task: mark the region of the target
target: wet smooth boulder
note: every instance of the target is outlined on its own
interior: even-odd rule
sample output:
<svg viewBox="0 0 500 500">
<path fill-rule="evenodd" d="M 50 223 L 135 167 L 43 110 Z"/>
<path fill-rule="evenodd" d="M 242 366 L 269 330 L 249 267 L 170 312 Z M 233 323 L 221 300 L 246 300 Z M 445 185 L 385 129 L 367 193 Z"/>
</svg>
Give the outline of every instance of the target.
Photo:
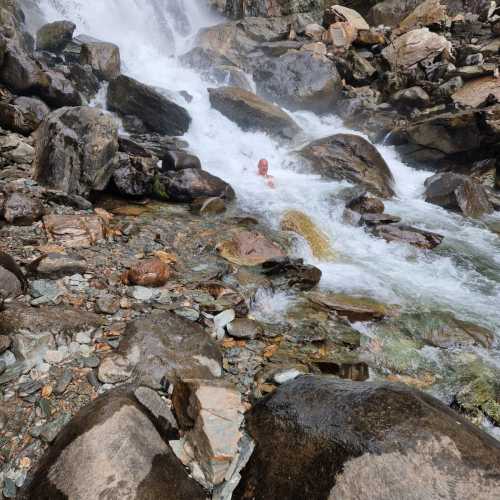
<svg viewBox="0 0 500 500">
<path fill-rule="evenodd" d="M 335 260 L 335 253 L 332 249 L 330 241 L 328 237 L 314 222 L 308 215 L 297 210 L 288 210 L 284 213 L 280 223 L 280 228 L 284 231 L 291 231 L 303 237 L 307 242 L 314 256 L 320 260 Z"/>
<path fill-rule="evenodd" d="M 97 77 L 103 80 L 111 80 L 119 76 L 121 71 L 121 63 L 119 47 L 114 44 L 105 42 L 90 42 L 82 44 L 80 56 L 80 64 L 85 65 L 89 65 L 93 70 Z"/>
<path fill-rule="evenodd" d="M 75 24 L 69 21 L 57 21 L 47 24 L 46 24 L 39 29 L 36 36 L 37 50 L 56 52 L 62 51 L 72 39 L 76 26 Z"/>
<path fill-rule="evenodd" d="M 207 332 L 198 324 L 180 317 L 174 313 L 157 311 L 144 318 L 128 323 L 118 350 L 104 358 L 98 370 L 98 378 L 105 383 L 115 383 L 129 380 L 155 389 L 160 388 L 168 381 L 172 382 L 178 378 L 201 378 L 208 379 L 220 377 L 222 373 L 222 359 L 220 351 Z"/>
<path fill-rule="evenodd" d="M 424 249 L 432 249 L 441 244 L 444 238 L 442 235 L 403 224 L 391 224 L 383 223 L 379 225 L 376 225 L 372 230 L 373 234 L 384 239 L 389 242 L 398 242 L 405 243 Z"/>
<path fill-rule="evenodd" d="M 45 454 L 28 484 L 18 498 L 26 500 L 54 500 L 58 498 L 132 498 L 176 500 L 202 500 L 206 498 L 203 488 L 190 478 L 168 445 L 168 433 L 172 431 L 171 427 L 164 430 L 166 422 L 148 406 L 143 397 L 139 399 L 130 388 L 108 392 L 85 407 L 65 427 Z"/>
<path fill-rule="evenodd" d="M 129 77 L 121 75 L 110 82 L 107 97 L 108 106 L 112 110 L 123 116 L 129 115 L 138 118 L 144 125 L 148 131 L 168 135 L 182 135 L 188 130 L 191 120 L 189 114 L 185 109 L 161 94 L 155 89 Z"/>
<path fill-rule="evenodd" d="M 260 64 L 253 74 L 257 87 L 258 93 L 271 100 L 279 103 L 290 109 L 304 109 L 322 113 L 332 112 L 333 107 L 339 98 L 341 87 L 341 78 L 334 63 L 325 57 L 318 56 L 308 51 L 290 51 L 280 57 L 266 60 Z"/>
<path fill-rule="evenodd" d="M 484 186 L 470 177 L 463 175 L 449 172 L 437 174 L 425 180 L 425 201 L 438 205 L 444 208 L 461 211 L 465 216 L 477 218 L 489 213 L 493 213 L 493 206 L 488 198 L 488 194 Z"/>
<path fill-rule="evenodd" d="M 232 187 L 226 182 L 218 177 L 198 168 L 187 168 L 172 172 L 165 175 L 161 176 L 160 180 L 155 181 L 154 190 L 154 194 L 161 199 L 180 202 L 191 202 L 199 198 L 217 197 L 231 200 L 235 198 L 235 193 Z"/>
<path fill-rule="evenodd" d="M 235 87 L 221 87 L 209 89 L 210 102 L 213 107 L 232 121 L 236 123 L 245 131 L 263 131 L 272 135 L 279 136 L 287 139 L 291 139 L 301 130 L 292 118 L 276 105 L 270 103 L 251 92 Z"/>
<path fill-rule="evenodd" d="M 285 290 L 294 289 L 303 291 L 313 289 L 320 281 L 323 272 L 318 268 L 312 265 L 304 264 L 303 259 L 292 259 L 288 257 L 280 257 L 265 261 L 262 265 L 262 273 L 271 280 L 274 287 Z"/>
<path fill-rule="evenodd" d="M 61 108 L 48 115 L 37 131 L 36 140 L 36 153 L 34 165 L 34 178 L 41 184 L 51 188 L 57 189 L 69 194 L 76 194 L 86 197 L 93 191 L 102 191 L 107 185 L 118 163 L 118 128 L 114 119 L 108 114 L 96 108 L 86 107 L 75 107 L 73 108 Z"/>
<path fill-rule="evenodd" d="M 311 169 L 325 177 L 338 180 L 347 180 L 354 183 L 359 184 L 372 193 L 383 198 L 388 198 L 394 195 L 394 179 L 388 166 L 376 148 L 361 136 L 348 134 L 337 134 L 314 141 L 298 152 L 310 162 Z"/>
<path fill-rule="evenodd" d="M 279 387 L 273 394 L 259 401 L 246 416 L 247 430 L 256 442 L 256 447 L 233 498 L 238 499 L 252 498 L 256 500 L 306 498 L 310 500 L 344 499 L 377 500 L 410 498 L 421 499 L 440 498 L 465 500 L 471 498 L 497 498 L 500 494 L 500 445 L 497 441 L 431 396 L 402 385 L 385 383 L 355 382 L 324 376 L 305 375 Z"/>
</svg>

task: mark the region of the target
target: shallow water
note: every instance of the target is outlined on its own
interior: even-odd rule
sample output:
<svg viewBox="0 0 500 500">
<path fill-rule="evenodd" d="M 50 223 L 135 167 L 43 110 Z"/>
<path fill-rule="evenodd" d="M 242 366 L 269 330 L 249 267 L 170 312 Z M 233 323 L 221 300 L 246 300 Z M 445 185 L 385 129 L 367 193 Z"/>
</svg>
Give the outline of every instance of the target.
<svg viewBox="0 0 500 500">
<path fill-rule="evenodd" d="M 309 112 L 296 112 L 291 114 L 306 132 L 295 145 L 283 145 L 262 133 L 245 133 L 210 106 L 206 88 L 211 85 L 204 81 L 193 71 L 181 67 L 171 54 L 174 48 L 164 41 L 159 24 L 155 22 L 154 0 L 42 0 L 40 4 L 48 20 L 69 18 L 77 24 L 77 33 L 85 33 L 120 45 L 124 72 L 146 83 L 174 91 L 187 90 L 194 98 L 189 104 L 179 97 L 179 103 L 187 108 L 194 120 L 186 138 L 192 151 L 199 156 L 205 169 L 225 179 L 235 188 L 241 209 L 258 215 L 274 227 L 278 227 L 281 214 L 287 209 L 294 208 L 307 212 L 328 235 L 333 248 L 339 257 L 335 262 L 319 262 L 313 258 L 306 244 L 297 245 L 296 253 L 323 270 L 321 286 L 326 289 L 370 296 L 412 309 L 425 310 L 450 310 L 460 317 L 491 328 L 500 336 L 500 238 L 486 228 L 484 221 L 471 221 L 424 202 L 422 198 L 423 182 L 431 173 L 413 169 L 402 163 L 392 146 L 377 146 L 395 176 L 397 197 L 386 203 L 387 212 L 401 216 L 405 223 L 443 234 L 445 239 L 442 245 L 433 251 L 424 251 L 402 244 L 384 242 L 342 222 L 343 206 L 337 195 L 349 184 L 322 180 L 318 176 L 310 174 L 294 155 L 294 151 L 310 140 L 340 132 L 350 132 L 335 115 L 319 117 Z M 217 17 L 203 10 L 195 0 L 180 0 L 191 23 L 190 36 L 175 35 L 175 54 L 181 54 L 191 46 L 197 29 L 220 21 Z M 268 158 L 277 189 L 271 190 L 254 174 L 259 158 Z M 276 310 L 282 310 L 284 298 L 276 297 Z M 500 219 L 498 213 L 490 219 Z"/>
</svg>

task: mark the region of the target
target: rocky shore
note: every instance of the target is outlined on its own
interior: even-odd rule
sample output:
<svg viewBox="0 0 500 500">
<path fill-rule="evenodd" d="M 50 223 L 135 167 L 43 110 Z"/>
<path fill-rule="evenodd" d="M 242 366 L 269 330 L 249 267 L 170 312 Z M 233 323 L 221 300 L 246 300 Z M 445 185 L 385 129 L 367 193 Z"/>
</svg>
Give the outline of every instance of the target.
<svg viewBox="0 0 500 500">
<path fill-rule="evenodd" d="M 332 292 L 321 287 L 322 270 L 294 256 L 297 241 L 305 243 L 319 263 L 337 259 L 327 234 L 304 212 L 288 209 L 274 229 L 239 206 L 235 189 L 224 179 L 209 173 L 183 137 L 194 121 L 187 108 L 192 95 L 151 86 L 126 75 L 118 45 L 78 33 L 69 19 L 48 23 L 32 1 L 0 0 L 0 498 L 33 499 L 325 499 L 500 499 L 500 443 L 480 428 L 500 426 L 500 369 L 480 354 L 497 348 L 499 331 L 466 321 L 447 311 L 417 311 L 365 297 Z M 447 239 L 386 211 L 397 190 L 393 173 L 373 142 L 393 144 L 408 164 L 435 172 L 425 182 L 425 201 L 474 221 L 500 210 L 500 179 L 497 164 L 500 129 L 500 11 L 489 1 L 404 0 L 324 2 L 320 0 L 213 0 L 209 6 L 225 16 L 224 21 L 199 31 L 193 48 L 179 59 L 206 79 L 211 106 L 246 132 L 260 131 L 293 148 L 296 160 L 323 179 L 347 182 L 352 186 L 342 192 L 343 221 L 383 241 L 414 247 L 415 252 L 433 252 Z M 365 134 L 338 133 L 311 141 L 286 109 L 338 114 L 349 127 Z M 290 306 L 277 319 L 268 306 L 273 293 L 294 296 Z M 180 31 L 190 25 L 180 1 L 170 1 L 167 11 Z M 153 0 L 156 22 L 162 24 L 163 7 Z M 174 40 L 165 24 L 165 41 Z M 498 238 L 500 224 L 490 226 Z"/>
</svg>

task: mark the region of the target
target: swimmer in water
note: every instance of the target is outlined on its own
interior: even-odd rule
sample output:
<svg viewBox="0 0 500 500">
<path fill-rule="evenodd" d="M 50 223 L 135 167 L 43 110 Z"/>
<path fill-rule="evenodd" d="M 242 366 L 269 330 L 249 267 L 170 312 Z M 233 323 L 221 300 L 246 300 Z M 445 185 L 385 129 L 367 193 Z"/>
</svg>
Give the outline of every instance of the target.
<svg viewBox="0 0 500 500">
<path fill-rule="evenodd" d="M 267 160 L 265 159 L 260 159 L 258 165 L 258 175 L 265 178 L 267 184 L 270 188 L 275 189 L 274 178 L 273 176 L 269 175 L 268 170 L 269 172 L 269 165 Z"/>
</svg>

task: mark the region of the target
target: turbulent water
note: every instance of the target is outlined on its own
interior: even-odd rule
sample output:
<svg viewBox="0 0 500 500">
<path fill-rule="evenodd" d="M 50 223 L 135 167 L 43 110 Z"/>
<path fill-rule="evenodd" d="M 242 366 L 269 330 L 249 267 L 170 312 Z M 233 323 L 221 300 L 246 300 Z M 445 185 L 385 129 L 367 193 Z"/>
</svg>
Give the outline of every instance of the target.
<svg viewBox="0 0 500 500">
<path fill-rule="evenodd" d="M 197 29 L 222 21 L 202 8 L 203 0 L 176 0 L 186 18 L 177 23 L 172 13 L 172 3 L 152 0 L 42 0 L 40 4 L 46 19 L 51 20 L 69 18 L 77 24 L 77 33 L 84 33 L 120 45 L 124 65 L 123 72 L 151 85 L 175 91 L 186 90 L 194 97 L 191 103 L 179 102 L 188 109 L 194 121 L 185 137 L 192 151 L 199 156 L 205 169 L 227 180 L 236 190 L 240 207 L 263 218 L 272 226 L 277 227 L 282 213 L 288 208 L 297 208 L 309 214 L 328 235 L 338 258 L 334 263 L 316 262 L 305 244 L 297 248 L 296 253 L 323 270 L 322 287 L 352 294 L 369 295 L 387 302 L 397 303 L 408 309 L 453 311 L 460 318 L 470 320 L 495 330 L 500 339 L 500 238 L 488 229 L 486 222 L 498 220 L 498 214 L 482 221 L 471 221 L 424 202 L 422 196 L 424 180 L 432 173 L 413 169 L 405 165 L 391 147 L 378 146 L 395 177 L 397 196 L 386 204 L 387 212 L 401 216 L 405 223 L 443 234 L 445 243 L 433 251 L 426 251 L 372 237 L 359 228 L 342 223 L 343 206 L 336 195 L 349 184 L 322 180 L 317 176 L 309 174 L 292 153 L 304 143 L 323 136 L 346 131 L 339 119 L 333 115 L 320 117 L 308 112 L 294 112 L 293 116 L 306 132 L 300 143 L 284 146 L 262 133 L 246 133 L 210 107 L 207 91 L 209 84 L 193 71 L 181 67 L 175 57 L 191 48 Z M 259 158 L 267 158 L 276 181 L 276 190 L 271 190 L 254 174 Z M 283 297 L 276 297 L 276 308 L 283 306 Z"/>
</svg>

